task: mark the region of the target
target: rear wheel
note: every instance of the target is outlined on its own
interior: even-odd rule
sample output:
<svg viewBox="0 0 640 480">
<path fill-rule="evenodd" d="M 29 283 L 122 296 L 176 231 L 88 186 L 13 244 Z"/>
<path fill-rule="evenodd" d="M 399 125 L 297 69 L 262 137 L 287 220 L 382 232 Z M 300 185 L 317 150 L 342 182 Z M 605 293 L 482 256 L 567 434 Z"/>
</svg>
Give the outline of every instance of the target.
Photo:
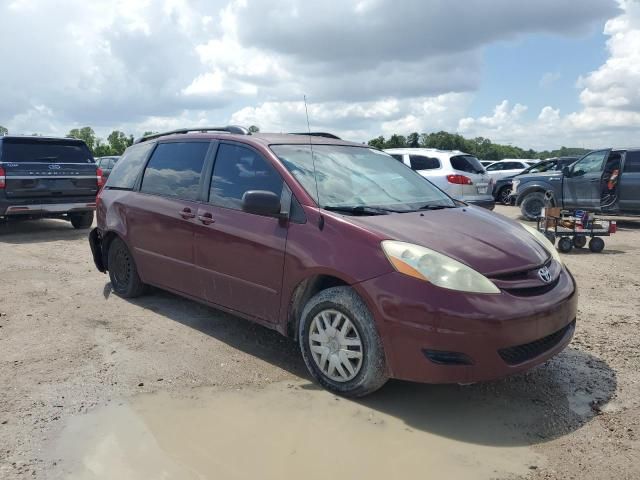
<svg viewBox="0 0 640 480">
<path fill-rule="evenodd" d="M 542 209 L 545 205 L 545 197 L 544 193 L 540 192 L 533 192 L 526 195 L 523 199 L 521 203 L 521 212 L 525 219 L 532 221 L 535 220 L 540 216 Z"/>
<path fill-rule="evenodd" d="M 573 240 L 574 246 L 577 248 L 583 248 L 587 243 L 587 238 L 584 236 L 575 236 Z"/>
<path fill-rule="evenodd" d="M 334 287 L 322 291 L 309 300 L 303 311 L 298 333 L 298 338 L 303 358 L 310 373 L 324 388 L 337 394 L 349 397 L 360 397 L 371 393 L 380 388 L 387 380 L 384 351 L 371 314 L 362 300 L 351 287 Z"/>
<path fill-rule="evenodd" d="M 126 298 L 131 298 L 139 296 L 144 293 L 145 286 L 142 282 L 138 274 L 136 266 L 126 245 L 120 238 L 115 238 L 109 245 L 107 266 L 112 286 L 114 292 Z"/>
<path fill-rule="evenodd" d="M 72 225 L 75 229 L 86 229 L 90 228 L 93 222 L 94 216 L 93 210 L 88 212 L 86 212 L 69 214 L 69 218 Z"/>
</svg>

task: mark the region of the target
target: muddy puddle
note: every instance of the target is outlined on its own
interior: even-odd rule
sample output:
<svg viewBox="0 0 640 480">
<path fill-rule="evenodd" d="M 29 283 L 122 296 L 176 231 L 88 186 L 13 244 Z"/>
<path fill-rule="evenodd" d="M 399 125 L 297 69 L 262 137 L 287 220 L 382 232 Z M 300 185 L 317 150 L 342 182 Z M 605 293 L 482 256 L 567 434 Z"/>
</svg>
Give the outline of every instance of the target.
<svg viewBox="0 0 640 480">
<path fill-rule="evenodd" d="M 179 398 L 164 394 L 141 395 L 128 402 L 100 409 L 89 414 L 72 418 L 52 452 L 57 460 L 59 477 L 74 479 L 300 479 L 324 479 L 332 477 L 346 479 L 433 478 L 478 479 L 501 478 L 527 473 L 532 465 L 540 465 L 543 460 L 526 445 L 494 445 L 465 441 L 416 428 L 397 416 L 361 403 L 344 400 L 302 382 L 277 384 L 258 390 L 221 391 L 198 389 L 191 391 L 188 398 Z M 496 421 L 491 427 L 502 431 L 478 432 L 478 436 L 514 436 L 508 426 Z M 477 428 L 486 428 L 486 423 L 479 423 Z"/>
</svg>

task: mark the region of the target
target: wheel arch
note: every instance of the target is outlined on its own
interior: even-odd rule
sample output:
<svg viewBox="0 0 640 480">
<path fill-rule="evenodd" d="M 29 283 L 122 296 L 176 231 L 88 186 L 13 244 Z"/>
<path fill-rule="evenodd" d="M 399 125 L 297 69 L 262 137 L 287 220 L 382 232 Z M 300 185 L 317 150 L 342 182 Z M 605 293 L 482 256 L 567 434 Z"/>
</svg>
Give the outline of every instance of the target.
<svg viewBox="0 0 640 480">
<path fill-rule="evenodd" d="M 518 193 L 516 202 L 516 206 L 521 206 L 522 203 L 527 195 L 538 192 L 545 194 L 546 192 L 550 190 L 554 192 L 554 195 L 552 199 L 553 206 L 556 206 L 557 203 L 554 189 L 547 185 L 540 183 L 535 184 L 526 186 L 525 189 Z"/>
</svg>

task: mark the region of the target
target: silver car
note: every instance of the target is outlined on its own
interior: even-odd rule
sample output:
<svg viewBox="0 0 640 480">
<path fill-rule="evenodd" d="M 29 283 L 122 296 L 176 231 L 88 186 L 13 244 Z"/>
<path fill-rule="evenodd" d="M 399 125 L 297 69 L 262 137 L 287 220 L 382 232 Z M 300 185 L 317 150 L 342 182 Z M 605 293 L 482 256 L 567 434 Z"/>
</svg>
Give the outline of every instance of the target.
<svg viewBox="0 0 640 480">
<path fill-rule="evenodd" d="M 388 154 L 407 165 L 454 198 L 461 201 L 493 210 L 495 203 L 492 193 L 494 180 L 487 174 L 485 169 L 476 157 L 460 151 L 449 151 L 425 148 L 398 148 L 383 150 Z"/>
</svg>

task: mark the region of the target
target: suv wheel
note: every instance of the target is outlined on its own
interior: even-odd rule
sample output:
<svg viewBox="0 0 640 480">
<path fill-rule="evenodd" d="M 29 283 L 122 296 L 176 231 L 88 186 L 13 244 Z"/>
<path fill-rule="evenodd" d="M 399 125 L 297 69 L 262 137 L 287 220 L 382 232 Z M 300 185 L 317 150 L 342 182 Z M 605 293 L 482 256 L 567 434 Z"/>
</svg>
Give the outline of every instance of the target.
<svg viewBox="0 0 640 480">
<path fill-rule="evenodd" d="M 303 358 L 308 369 L 314 378 L 326 389 L 337 394 L 349 397 L 360 397 L 371 393 L 380 388 L 387 381 L 385 356 L 382 345 L 371 314 L 362 300 L 351 287 L 333 287 L 319 293 L 309 300 L 304 309 L 299 325 L 298 338 Z"/>
<path fill-rule="evenodd" d="M 497 197 L 497 201 L 505 205 L 509 205 L 510 203 L 509 198 L 511 189 L 507 186 L 506 186 L 499 190 Z"/>
<path fill-rule="evenodd" d="M 523 199 L 521 203 L 521 212 L 523 217 L 527 220 L 531 221 L 535 220 L 540 216 L 542 208 L 544 208 L 545 204 L 545 197 L 544 193 L 540 192 L 533 192 L 526 195 Z"/>
<path fill-rule="evenodd" d="M 144 292 L 145 285 L 142 282 L 138 274 L 136 266 L 130 253 L 124 242 L 120 238 L 116 238 L 109 244 L 108 255 L 108 262 L 107 266 L 113 290 L 119 295 L 126 298 L 131 298 L 139 296 Z"/>
<path fill-rule="evenodd" d="M 69 215 L 70 222 L 75 229 L 86 229 L 90 228 L 93 222 L 94 217 L 94 213 L 91 211 L 88 212 L 76 213 Z"/>
</svg>

